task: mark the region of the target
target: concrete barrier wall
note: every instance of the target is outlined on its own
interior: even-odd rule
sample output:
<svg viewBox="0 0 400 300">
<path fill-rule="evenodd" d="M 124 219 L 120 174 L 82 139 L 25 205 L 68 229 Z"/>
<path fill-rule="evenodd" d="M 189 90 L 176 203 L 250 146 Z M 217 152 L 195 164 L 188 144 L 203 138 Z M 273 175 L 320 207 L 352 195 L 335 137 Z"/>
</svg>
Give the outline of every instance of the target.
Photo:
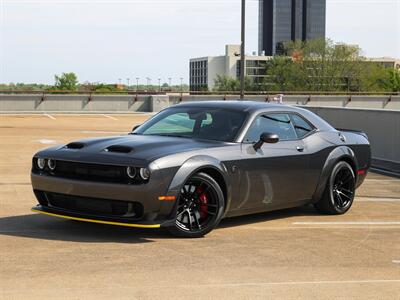
<svg viewBox="0 0 400 300">
<path fill-rule="evenodd" d="M 363 109 L 343 108 L 313 107 L 303 107 L 312 111 L 326 120 L 333 126 L 337 128 L 350 129 L 363 131 L 367 134 L 371 144 L 372 155 L 373 159 L 373 165 L 375 168 L 387 170 L 395 173 L 400 174 L 400 111 Z"/>
<path fill-rule="evenodd" d="M 52 95 L 24 94 L 17 95 L 7 94 L 0 94 L 0 112 L 82 112 L 100 111 L 105 112 L 121 112 L 144 111 L 151 111 L 153 107 L 159 107 L 152 103 L 156 96 L 146 96 L 124 95 Z M 348 96 L 288 95 L 284 97 L 284 102 L 288 104 L 327 107 L 339 107 L 362 108 L 400 110 L 400 96 Z M 184 95 L 183 97 L 172 95 L 168 95 L 168 102 L 172 105 L 182 102 L 220 100 L 237 100 L 239 96 L 211 95 Z M 246 99 L 256 101 L 266 102 L 272 96 L 264 95 L 258 95 L 256 96 L 246 96 Z"/>
<path fill-rule="evenodd" d="M 88 112 L 143 112 L 151 110 L 151 96 L 144 96 L 126 95 L 121 96 L 117 95 L 91 95 L 43 95 L 45 96 L 35 94 L 29 95 L 23 94 L 25 95 L 0 95 L 0 113 L 19 112 L 77 112 L 81 113 Z"/>
</svg>

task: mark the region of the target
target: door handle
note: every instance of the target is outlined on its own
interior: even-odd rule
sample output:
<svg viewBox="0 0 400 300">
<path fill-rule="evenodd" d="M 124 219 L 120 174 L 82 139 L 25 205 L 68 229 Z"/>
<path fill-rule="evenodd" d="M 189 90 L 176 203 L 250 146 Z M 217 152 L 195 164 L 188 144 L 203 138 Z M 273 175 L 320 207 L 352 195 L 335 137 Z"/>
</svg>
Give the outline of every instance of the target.
<svg viewBox="0 0 400 300">
<path fill-rule="evenodd" d="M 303 152 L 304 151 L 304 147 L 302 146 L 297 146 L 296 149 L 298 152 Z"/>
</svg>

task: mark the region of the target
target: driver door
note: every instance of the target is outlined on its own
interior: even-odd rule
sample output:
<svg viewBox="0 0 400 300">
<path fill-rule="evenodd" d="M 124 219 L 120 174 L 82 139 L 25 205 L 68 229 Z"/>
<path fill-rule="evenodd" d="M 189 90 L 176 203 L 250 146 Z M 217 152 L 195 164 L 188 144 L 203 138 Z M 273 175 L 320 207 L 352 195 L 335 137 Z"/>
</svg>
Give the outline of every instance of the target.
<svg viewBox="0 0 400 300">
<path fill-rule="evenodd" d="M 245 209 L 260 208 L 268 206 L 285 206 L 285 204 L 302 200 L 306 200 L 309 196 L 304 189 L 304 176 L 309 164 L 307 152 L 304 144 L 302 140 L 298 139 L 289 114 L 285 113 L 266 113 L 260 115 L 254 120 L 245 137 L 242 144 L 242 153 L 243 159 L 240 166 L 241 172 L 241 183 L 240 188 L 241 200 L 236 209 Z M 260 138 L 260 135 L 265 132 L 273 133 L 278 135 L 280 140 L 275 144 L 268 144 L 264 143 L 260 149 L 255 150 L 253 146 Z"/>
</svg>

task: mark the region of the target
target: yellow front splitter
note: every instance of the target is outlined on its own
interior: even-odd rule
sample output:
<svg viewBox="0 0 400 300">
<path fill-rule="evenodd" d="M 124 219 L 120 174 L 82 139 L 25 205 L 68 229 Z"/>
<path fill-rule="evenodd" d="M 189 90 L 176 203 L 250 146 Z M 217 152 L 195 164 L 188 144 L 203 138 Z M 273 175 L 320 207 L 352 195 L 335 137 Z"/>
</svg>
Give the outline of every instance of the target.
<svg viewBox="0 0 400 300">
<path fill-rule="evenodd" d="M 159 228 L 162 226 L 159 224 L 152 224 L 148 225 L 144 224 L 136 224 L 117 222 L 105 221 L 99 220 L 82 218 L 63 215 L 52 213 L 47 212 L 39 210 L 32 208 L 31 210 L 36 213 L 38 213 L 50 216 L 67 219 L 71 220 L 87 222 L 94 223 L 110 225 L 120 226 L 138 228 L 145 228 L 152 229 Z"/>
</svg>

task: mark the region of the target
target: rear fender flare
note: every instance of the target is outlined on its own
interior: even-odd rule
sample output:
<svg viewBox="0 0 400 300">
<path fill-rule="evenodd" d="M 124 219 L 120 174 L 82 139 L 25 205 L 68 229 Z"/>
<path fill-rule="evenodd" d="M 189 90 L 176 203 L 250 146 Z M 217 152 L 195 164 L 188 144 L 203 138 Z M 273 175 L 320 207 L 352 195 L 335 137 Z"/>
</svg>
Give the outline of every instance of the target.
<svg viewBox="0 0 400 300">
<path fill-rule="evenodd" d="M 318 202 L 321 198 L 325 190 L 328 181 L 332 171 L 337 162 L 344 159 L 352 161 L 358 170 L 358 165 L 357 160 L 355 154 L 353 150 L 347 146 L 340 146 L 333 149 L 328 156 L 322 169 L 316 189 L 312 199 L 314 203 Z"/>
</svg>

